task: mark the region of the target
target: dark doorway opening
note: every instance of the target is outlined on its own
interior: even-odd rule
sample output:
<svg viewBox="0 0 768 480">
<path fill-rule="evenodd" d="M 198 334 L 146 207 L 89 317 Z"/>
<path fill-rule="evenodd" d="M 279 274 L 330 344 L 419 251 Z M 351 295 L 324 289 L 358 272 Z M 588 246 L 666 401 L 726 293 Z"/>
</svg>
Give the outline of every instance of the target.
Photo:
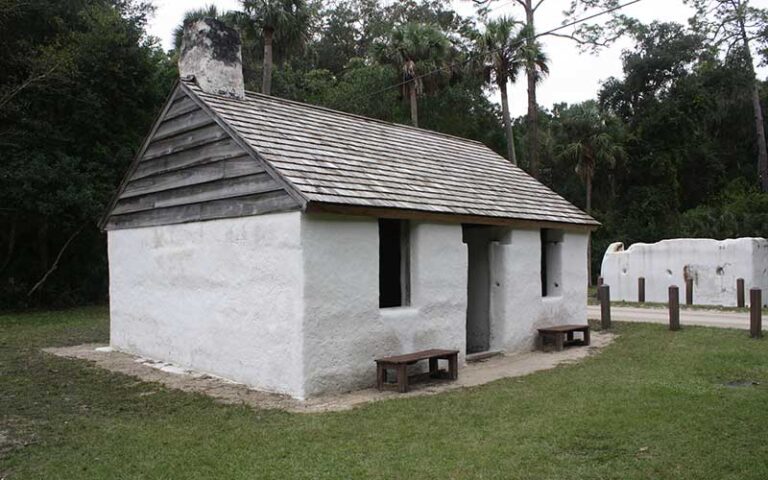
<svg viewBox="0 0 768 480">
<path fill-rule="evenodd" d="M 491 268 L 490 261 L 490 247 L 496 233 L 496 229 L 488 226 L 470 225 L 463 225 L 463 237 L 468 249 L 467 304 L 466 329 L 466 353 L 470 354 L 488 351 L 490 347 Z"/>
</svg>

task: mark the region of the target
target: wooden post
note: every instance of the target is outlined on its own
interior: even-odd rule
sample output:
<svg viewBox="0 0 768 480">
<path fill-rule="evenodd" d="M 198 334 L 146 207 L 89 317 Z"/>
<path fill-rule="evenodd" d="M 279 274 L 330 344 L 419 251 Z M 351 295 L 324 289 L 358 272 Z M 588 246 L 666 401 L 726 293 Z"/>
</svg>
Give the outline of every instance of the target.
<svg viewBox="0 0 768 480">
<path fill-rule="evenodd" d="M 757 288 L 750 288 L 750 336 L 753 338 L 758 338 L 762 337 L 762 300 L 761 289 Z"/>
<path fill-rule="evenodd" d="M 736 282 L 737 307 L 741 308 L 745 308 L 745 286 L 743 278 L 738 278 Z"/>
<path fill-rule="evenodd" d="M 670 330 L 675 331 L 680 330 L 680 318 L 679 295 L 679 288 L 673 285 L 669 287 L 669 300 L 668 304 L 669 310 L 669 326 Z"/>
<path fill-rule="evenodd" d="M 686 305 L 693 305 L 693 278 L 689 278 L 687 279 L 686 280 Z"/>
<path fill-rule="evenodd" d="M 645 301 L 645 278 L 643 277 L 639 277 L 638 280 L 638 302 L 640 303 L 644 303 Z"/>
<path fill-rule="evenodd" d="M 608 285 L 602 285 L 598 287 L 598 297 L 600 301 L 601 307 L 601 328 L 604 330 L 611 329 L 610 297 L 610 289 Z"/>
</svg>

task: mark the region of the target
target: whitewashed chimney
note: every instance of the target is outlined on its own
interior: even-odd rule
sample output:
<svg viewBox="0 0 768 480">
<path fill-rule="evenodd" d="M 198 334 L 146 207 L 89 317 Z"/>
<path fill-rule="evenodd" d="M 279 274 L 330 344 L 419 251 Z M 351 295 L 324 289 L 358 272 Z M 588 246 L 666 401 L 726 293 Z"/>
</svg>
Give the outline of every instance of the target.
<svg viewBox="0 0 768 480">
<path fill-rule="evenodd" d="M 192 75 L 201 89 L 208 93 L 228 96 L 240 99 L 244 99 L 244 85 L 242 69 L 241 42 L 238 32 L 215 19 L 209 18 L 205 18 L 185 24 L 179 60 L 179 71 L 181 78 L 188 78 Z"/>
</svg>

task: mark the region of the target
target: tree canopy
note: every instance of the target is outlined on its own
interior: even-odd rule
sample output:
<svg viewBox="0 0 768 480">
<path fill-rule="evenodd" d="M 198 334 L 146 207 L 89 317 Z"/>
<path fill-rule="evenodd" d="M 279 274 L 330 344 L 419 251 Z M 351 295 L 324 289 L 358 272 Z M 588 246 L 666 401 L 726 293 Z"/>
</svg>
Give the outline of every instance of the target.
<svg viewBox="0 0 768 480">
<path fill-rule="evenodd" d="M 415 85 L 419 127 L 478 140 L 501 154 L 519 153 L 521 167 L 531 168 L 528 152 L 535 151 L 540 163 L 540 180 L 603 222 L 593 236 L 592 263 L 595 273 L 608 242 L 628 243 L 691 235 L 718 238 L 768 234 L 768 194 L 760 192 L 758 179 L 759 133 L 766 125 L 755 121 L 755 94 L 761 110 L 767 101 L 768 83 L 755 75 L 755 64 L 767 58 L 765 28 L 748 31 L 750 50 L 736 44 L 731 49 L 708 26 L 726 18 L 711 10 L 699 10 L 691 24 L 647 23 L 616 15 L 607 28 L 583 28 L 581 39 L 626 35 L 633 45 L 622 54 L 623 74 L 605 81 L 594 99 L 575 105 L 559 104 L 547 109 L 533 102 L 528 115 L 506 122 L 515 135 L 507 135 L 502 109 L 493 99 L 495 89 L 528 76 L 532 60 L 542 74 L 547 64 L 540 47 L 530 50 L 528 21 L 510 22 L 508 32 L 501 35 L 490 21 L 458 15 L 447 0 L 341 0 L 302 2 L 300 33 L 275 25 L 271 94 L 393 122 L 412 123 L 410 85 Z M 142 0 L 34 0 L 0 3 L 0 25 L 5 40 L 0 47 L 0 308 L 103 302 L 107 294 L 106 241 L 96 224 L 176 78 L 175 51 L 164 52 L 145 30 L 151 6 Z M 264 87 L 265 19 L 255 13 L 263 2 L 250 2 L 235 12 L 191 11 L 187 19 L 213 14 L 241 32 L 246 87 L 257 92 Z M 579 0 L 571 13 L 612 3 L 599 0 Z M 509 102 L 530 102 L 532 98 L 509 97 Z M 760 20 L 759 9 L 746 11 Z"/>
</svg>

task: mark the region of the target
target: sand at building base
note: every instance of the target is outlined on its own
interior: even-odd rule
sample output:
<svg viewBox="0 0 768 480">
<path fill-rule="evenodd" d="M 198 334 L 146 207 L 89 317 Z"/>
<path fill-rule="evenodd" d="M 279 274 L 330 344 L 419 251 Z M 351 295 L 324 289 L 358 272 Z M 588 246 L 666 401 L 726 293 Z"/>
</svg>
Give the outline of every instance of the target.
<svg viewBox="0 0 768 480">
<path fill-rule="evenodd" d="M 575 362 L 595 353 L 612 342 L 616 336 L 609 333 L 597 333 L 592 334 L 592 345 L 588 347 L 573 347 L 560 352 L 531 352 L 513 355 L 492 357 L 483 361 L 468 364 L 459 370 L 459 379 L 455 381 L 429 381 L 411 384 L 411 391 L 403 394 L 392 391 L 380 392 L 373 388 L 350 392 L 314 397 L 302 402 L 287 396 L 258 391 L 241 384 L 207 374 L 185 370 L 176 366 L 114 351 L 101 344 L 89 344 L 67 347 L 43 349 L 48 353 L 62 357 L 88 360 L 105 369 L 139 378 L 144 381 L 160 383 L 166 387 L 191 392 L 206 394 L 224 403 L 235 404 L 243 403 L 256 408 L 285 410 L 293 412 L 306 413 L 347 410 L 356 406 L 376 401 L 426 395 L 432 395 L 457 389 L 485 384 L 499 379 L 523 376 L 532 373 L 553 368 L 561 364 Z"/>
</svg>

